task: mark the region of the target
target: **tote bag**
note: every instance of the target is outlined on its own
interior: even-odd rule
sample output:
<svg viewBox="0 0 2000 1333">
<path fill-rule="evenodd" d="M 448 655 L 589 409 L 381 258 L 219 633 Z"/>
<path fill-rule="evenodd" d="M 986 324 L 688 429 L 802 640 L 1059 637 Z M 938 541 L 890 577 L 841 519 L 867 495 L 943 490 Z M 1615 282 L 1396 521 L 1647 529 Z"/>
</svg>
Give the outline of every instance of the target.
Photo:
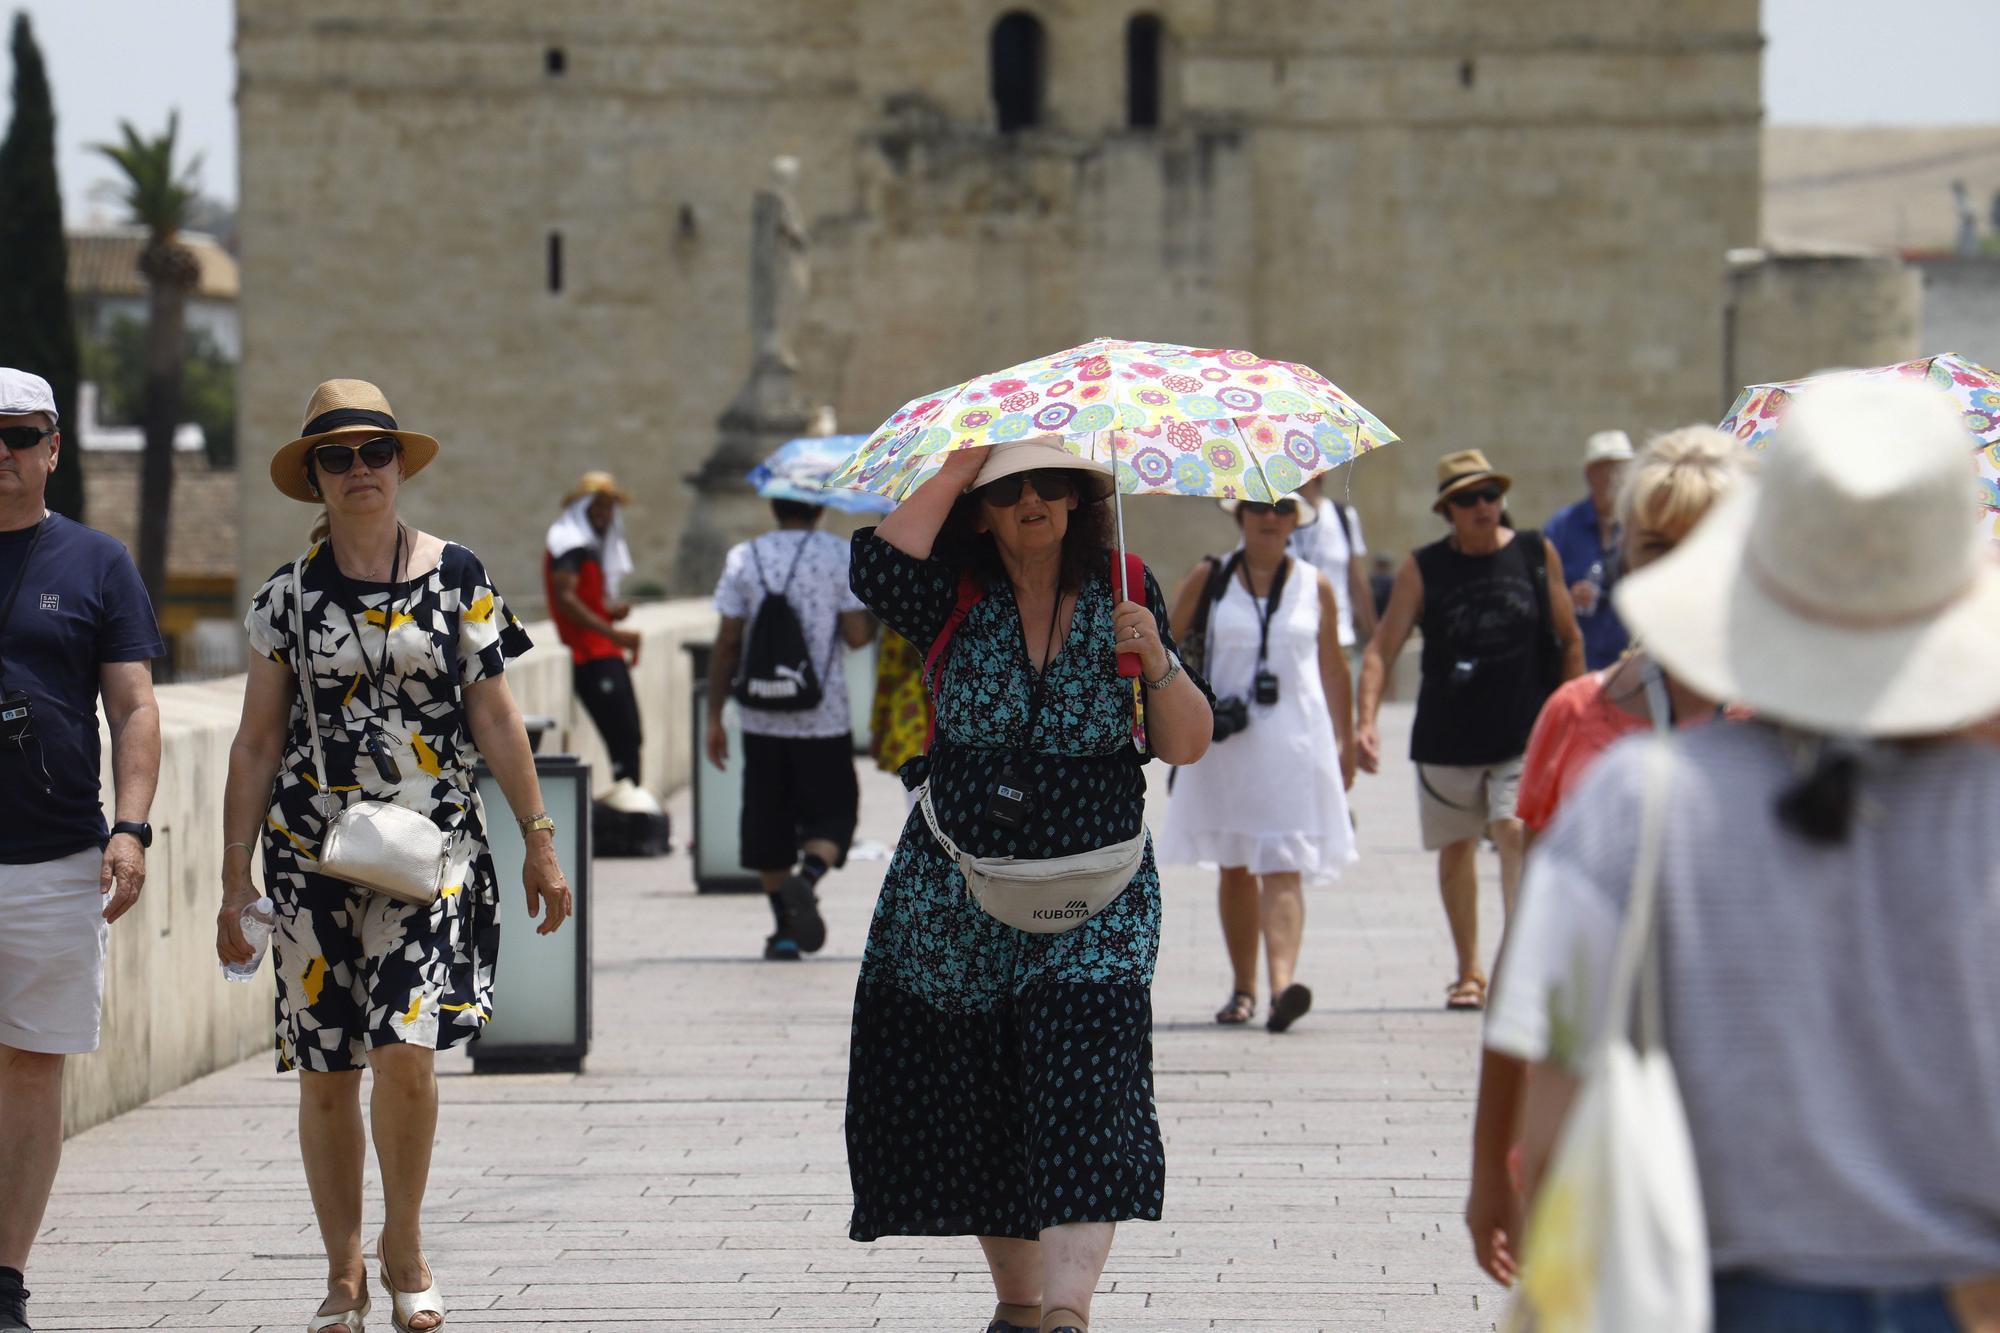
<svg viewBox="0 0 2000 1333">
<path fill-rule="evenodd" d="M 1684 1106 L 1663 1041 L 1656 913 L 1666 807 L 1672 767 L 1671 740 L 1658 737 L 1649 743 L 1637 867 L 1613 968 L 1609 1013 L 1526 1225 L 1525 1263 L 1509 1328 L 1521 1333 L 1705 1333 L 1711 1322 L 1711 1275 L 1703 1204 Z"/>
</svg>

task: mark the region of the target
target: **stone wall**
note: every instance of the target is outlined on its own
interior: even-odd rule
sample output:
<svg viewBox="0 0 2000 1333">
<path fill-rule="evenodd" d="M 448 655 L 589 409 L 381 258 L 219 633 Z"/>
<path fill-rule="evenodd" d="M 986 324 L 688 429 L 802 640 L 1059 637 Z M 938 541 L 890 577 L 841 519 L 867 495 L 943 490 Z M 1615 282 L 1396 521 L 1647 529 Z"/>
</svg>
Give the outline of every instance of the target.
<svg viewBox="0 0 2000 1333">
<path fill-rule="evenodd" d="M 2000 256 L 1973 259 L 1925 258 L 1914 265 L 1922 275 L 1923 295 L 1920 343 L 1923 354 L 1955 352 L 1990 368 L 2000 368 Z"/>
<path fill-rule="evenodd" d="M 1718 396 L 1725 409 L 1741 386 L 1797 379 L 1830 368 L 1880 366 L 1913 358 L 1920 354 L 1920 317 L 1924 296 L 1920 273 L 1893 256 L 1869 251 L 1797 248 L 1786 250 L 1744 250 L 1731 255 L 1727 317 L 1731 348 Z"/>
<path fill-rule="evenodd" d="M 164 758 L 152 818 L 157 837 L 149 859 L 149 882 L 136 907 L 112 929 L 100 1052 L 68 1061 L 65 1094 L 66 1128 L 73 1134 L 272 1045 L 273 990 L 268 969 L 255 985 L 229 985 L 220 978 L 214 948 L 223 836 L 219 817 L 231 743 L 241 709 L 243 679 L 237 678 L 160 689 Z M 668 792 L 689 781 L 691 674 L 683 644 L 712 640 L 716 618 L 704 603 L 670 603 L 641 607 L 630 622 L 646 635 L 635 677 L 645 735 L 644 774 L 648 787 Z M 556 717 L 559 728 L 542 743 L 542 752 L 578 752 L 590 762 L 600 786 L 608 785 L 608 763 L 594 729 L 570 696 L 569 659 L 547 623 L 529 626 L 538 647 L 511 665 L 508 678 L 524 713 Z M 107 757 L 104 791 L 113 790 Z M 520 892 L 519 884 L 502 884 L 502 891 Z"/>
<path fill-rule="evenodd" d="M 988 99 L 987 39 L 1003 0 L 480 0 L 241 0 L 238 9 L 245 360 L 241 385 L 245 459 L 291 438 L 315 382 L 341 374 L 377 378 L 408 425 L 440 435 L 445 451 L 405 504 L 417 521 L 474 546 L 524 606 L 539 600 L 537 533 L 567 481 L 586 466 L 610 466 L 639 493 L 630 521 L 640 576 L 664 580 L 691 497 L 683 481 L 715 442 L 714 421 L 747 374 L 747 211 L 775 153 L 798 154 L 816 277 L 799 349 L 809 391 L 862 431 L 917 394 L 1100 334 L 1243 346 L 1324 369 L 1406 437 L 1350 478 L 1378 547 L 1427 539 L 1434 459 L 1447 449 L 1482 446 L 1521 480 L 1517 512 L 1534 521 L 1577 488 L 1574 460 L 1588 431 L 1618 424 L 1636 433 L 1712 416 L 1721 371 L 1722 254 L 1758 240 L 1760 34 L 1756 0 L 1535 0 L 1407 6 L 1395 0 L 1165 0 L 1167 115 L 1157 131 L 1124 127 L 1123 8 L 1066 0 L 1030 4 L 1048 31 L 1045 123 L 1003 137 Z M 1211 511 L 1152 500 L 1131 513 L 1137 546 L 1171 578 L 1230 533 Z M 244 575 L 253 581 L 288 558 L 311 516 L 263 487 L 244 488 Z M 550 234 L 562 236 L 563 290 L 547 287 Z"/>
</svg>

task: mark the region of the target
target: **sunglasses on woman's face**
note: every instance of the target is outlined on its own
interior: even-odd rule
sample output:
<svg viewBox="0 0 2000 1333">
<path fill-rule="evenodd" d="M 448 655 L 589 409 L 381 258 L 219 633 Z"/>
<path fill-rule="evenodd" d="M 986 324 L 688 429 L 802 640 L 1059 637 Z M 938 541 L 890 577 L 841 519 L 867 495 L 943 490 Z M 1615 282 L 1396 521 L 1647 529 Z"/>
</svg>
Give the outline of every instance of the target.
<svg viewBox="0 0 2000 1333">
<path fill-rule="evenodd" d="M 1245 501 L 1239 503 L 1239 512 L 1246 515 L 1260 516 L 1273 514 L 1284 517 L 1296 517 L 1299 512 L 1297 503 L 1290 499 L 1283 499 L 1273 503 Z"/>
<path fill-rule="evenodd" d="M 317 447 L 313 452 L 313 460 L 318 470 L 331 475 L 340 475 L 350 471 L 357 456 L 371 470 L 384 470 L 397 456 L 399 445 L 394 438 L 385 436 L 367 440 L 357 447 L 340 444 L 330 444 Z"/>
<path fill-rule="evenodd" d="M 0 440 L 10 452 L 22 452 L 36 447 L 44 439 L 53 435 L 55 431 L 35 426 L 15 426 L 0 428 Z"/>
<path fill-rule="evenodd" d="M 1497 504 L 1501 499 L 1503 492 L 1500 488 L 1488 487 L 1470 491 L 1461 491 L 1449 497 L 1449 504 L 1455 508 L 1469 510 L 1482 503 Z"/>
<path fill-rule="evenodd" d="M 1031 486 L 1035 494 L 1044 502 L 1059 503 L 1069 498 L 1075 491 L 1075 483 L 1067 471 L 1060 469 L 1038 469 L 1014 474 L 998 479 L 978 489 L 977 494 L 982 503 L 992 507 L 1011 507 L 1020 501 L 1025 486 Z"/>
</svg>

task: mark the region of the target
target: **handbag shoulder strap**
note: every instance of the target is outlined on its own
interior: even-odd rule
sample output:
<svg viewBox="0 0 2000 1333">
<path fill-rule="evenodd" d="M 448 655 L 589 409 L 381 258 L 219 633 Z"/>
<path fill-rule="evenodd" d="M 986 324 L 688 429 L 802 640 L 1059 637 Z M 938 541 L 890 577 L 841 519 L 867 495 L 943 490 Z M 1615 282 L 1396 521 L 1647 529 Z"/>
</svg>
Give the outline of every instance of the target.
<svg viewBox="0 0 2000 1333">
<path fill-rule="evenodd" d="M 1628 1033 L 1641 1052 L 1658 1049 L 1664 1032 L 1657 930 L 1659 882 L 1664 852 L 1666 810 L 1672 786 L 1674 742 L 1670 735 L 1657 735 L 1646 742 L 1641 817 L 1632 885 L 1613 963 L 1607 1019 L 1598 1043 L 1599 1050 Z"/>
<path fill-rule="evenodd" d="M 985 585 L 969 570 L 961 573 L 954 608 L 928 650 L 923 669 L 923 684 L 933 703 L 924 752 L 929 753 L 936 728 L 935 705 L 937 689 L 937 674 L 943 658 L 956 632 L 973 609 L 985 596 Z"/>
<path fill-rule="evenodd" d="M 319 735 L 313 677 L 303 609 L 303 571 L 308 558 L 312 553 L 310 549 L 296 559 L 293 568 L 292 610 L 295 668 L 301 682 L 306 726 L 310 738 L 317 788 L 314 800 L 324 819 L 326 809 L 327 781 L 321 740 Z"/>
</svg>

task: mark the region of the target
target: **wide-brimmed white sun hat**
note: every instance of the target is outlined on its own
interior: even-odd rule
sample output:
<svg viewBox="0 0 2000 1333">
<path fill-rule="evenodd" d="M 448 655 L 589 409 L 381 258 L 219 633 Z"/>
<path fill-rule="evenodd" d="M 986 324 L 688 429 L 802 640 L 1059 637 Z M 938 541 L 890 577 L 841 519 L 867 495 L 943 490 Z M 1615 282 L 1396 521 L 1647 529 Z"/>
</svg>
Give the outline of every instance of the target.
<svg viewBox="0 0 2000 1333">
<path fill-rule="evenodd" d="M 1086 499 L 1103 500 L 1113 493 L 1114 481 L 1109 465 L 1085 459 L 1065 447 L 1055 435 L 1043 435 L 993 445 L 969 490 L 975 490 L 993 481 L 1022 472 L 1041 469 L 1067 469 L 1083 474 L 1081 488 Z"/>
<path fill-rule="evenodd" d="M 1296 517 L 1297 527 L 1302 528 L 1310 526 L 1319 520 L 1318 506 L 1305 497 L 1297 494 L 1279 495 L 1272 503 L 1291 503 Z M 1217 502 L 1224 513 L 1234 516 L 1244 501 L 1236 499 L 1224 499 Z"/>
<path fill-rule="evenodd" d="M 1708 697 L 1744 705 L 1767 719 L 1822 733 L 1891 737 L 1945 733 L 2000 711 L 2000 572 L 1982 531 L 1971 460 L 1976 446 L 1955 407 L 1939 392 L 1915 383 L 1829 384 L 1801 393 L 1777 428 L 1757 478 L 1748 480 L 1711 512 L 1676 551 L 1619 583 L 1614 600 L 1622 620 L 1669 672 Z"/>
</svg>

